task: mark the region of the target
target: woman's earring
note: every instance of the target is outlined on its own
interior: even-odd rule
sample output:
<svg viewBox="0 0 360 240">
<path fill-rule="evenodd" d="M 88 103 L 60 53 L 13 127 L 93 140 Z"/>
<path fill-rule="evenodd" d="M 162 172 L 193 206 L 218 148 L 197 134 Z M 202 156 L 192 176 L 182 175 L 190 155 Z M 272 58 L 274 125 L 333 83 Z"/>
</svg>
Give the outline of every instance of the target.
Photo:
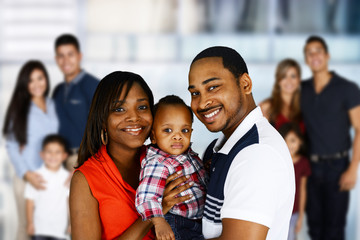
<svg viewBox="0 0 360 240">
<path fill-rule="evenodd" d="M 101 132 L 101 140 L 103 145 L 107 145 L 108 141 L 108 136 L 106 130 L 102 129 Z"/>
</svg>

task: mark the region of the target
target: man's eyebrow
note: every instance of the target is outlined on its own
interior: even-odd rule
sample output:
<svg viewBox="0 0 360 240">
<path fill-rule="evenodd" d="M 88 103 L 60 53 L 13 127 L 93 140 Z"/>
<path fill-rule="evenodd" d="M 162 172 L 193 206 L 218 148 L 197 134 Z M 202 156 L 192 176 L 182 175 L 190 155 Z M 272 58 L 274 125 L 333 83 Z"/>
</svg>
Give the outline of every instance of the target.
<svg viewBox="0 0 360 240">
<path fill-rule="evenodd" d="M 221 79 L 219 78 L 216 77 L 212 78 L 205 80 L 200 84 L 205 85 L 212 81 Z M 190 85 L 188 88 L 188 90 L 195 88 L 195 86 L 194 85 Z"/>
</svg>

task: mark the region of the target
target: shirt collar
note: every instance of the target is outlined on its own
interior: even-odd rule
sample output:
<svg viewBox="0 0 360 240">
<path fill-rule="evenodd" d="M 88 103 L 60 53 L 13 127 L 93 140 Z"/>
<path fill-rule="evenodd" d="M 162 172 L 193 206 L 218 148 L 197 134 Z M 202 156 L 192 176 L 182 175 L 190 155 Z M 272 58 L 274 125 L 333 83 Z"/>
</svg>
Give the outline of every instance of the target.
<svg viewBox="0 0 360 240">
<path fill-rule="evenodd" d="M 223 135 L 219 138 L 214 146 L 213 151 L 216 152 L 222 153 L 227 155 L 240 138 L 244 136 L 253 126 L 254 124 L 263 118 L 264 118 L 260 107 L 258 106 L 250 112 L 234 131 L 228 140 L 227 141 L 224 135 Z M 224 145 L 220 148 L 221 144 L 225 141 L 226 141 Z"/>
<path fill-rule="evenodd" d="M 30 104 L 31 107 L 36 109 L 42 112 L 43 113 L 45 112 L 37 106 L 39 105 L 36 105 L 31 99 Z M 47 113 L 49 110 L 50 99 L 46 97 L 45 99 L 46 111 L 45 113 Z"/>
<path fill-rule="evenodd" d="M 327 85 L 335 83 L 339 80 L 339 76 L 337 75 L 335 71 L 330 71 L 328 72 L 332 75 L 331 76 L 329 83 Z M 313 84 L 314 87 L 314 77 L 311 77 L 310 79 Z"/>
<path fill-rule="evenodd" d="M 84 76 L 85 75 L 85 71 L 84 70 L 80 70 L 82 71 L 68 84 L 77 84 L 79 81 L 80 83 L 80 81 Z"/>
<path fill-rule="evenodd" d="M 46 173 L 51 175 L 55 175 L 61 172 L 61 170 L 62 172 L 64 168 L 63 166 L 59 166 L 61 167 L 56 171 L 52 171 L 47 168 L 44 163 L 43 163 L 40 168 L 42 171 Z"/>
<path fill-rule="evenodd" d="M 163 151 L 162 150 L 158 148 L 153 146 L 154 145 L 149 145 L 148 147 L 147 156 L 150 157 L 154 156 L 155 155 L 161 155 L 164 159 L 162 160 L 165 160 L 167 158 L 172 158 L 176 160 L 181 163 L 182 163 L 186 160 L 188 155 L 192 156 L 196 156 L 197 154 L 189 147 L 184 153 L 177 155 L 172 155 Z"/>
</svg>

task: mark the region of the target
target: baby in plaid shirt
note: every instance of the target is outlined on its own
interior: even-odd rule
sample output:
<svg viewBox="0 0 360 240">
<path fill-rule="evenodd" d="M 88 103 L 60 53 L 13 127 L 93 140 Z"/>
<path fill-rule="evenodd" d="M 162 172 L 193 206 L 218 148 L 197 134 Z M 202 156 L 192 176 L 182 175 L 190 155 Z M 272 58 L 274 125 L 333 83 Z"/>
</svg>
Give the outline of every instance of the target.
<svg viewBox="0 0 360 240">
<path fill-rule="evenodd" d="M 163 98 L 154 106 L 154 120 L 151 135 L 151 140 L 152 144 L 148 147 L 146 156 L 141 164 L 140 183 L 136 193 L 136 207 L 141 216 L 144 221 L 149 219 L 153 222 L 157 239 L 161 240 L 164 239 L 203 239 L 201 224 L 206 192 L 206 174 L 202 162 L 196 153 L 191 150 L 190 143 L 192 129 L 193 115 L 191 108 L 185 104 L 183 100 L 177 96 L 171 95 Z M 164 216 L 161 203 L 167 177 L 174 173 L 180 171 L 189 178 L 189 182 L 193 185 L 188 189 L 181 193 L 181 196 L 192 194 L 192 198 L 176 205 Z"/>
</svg>

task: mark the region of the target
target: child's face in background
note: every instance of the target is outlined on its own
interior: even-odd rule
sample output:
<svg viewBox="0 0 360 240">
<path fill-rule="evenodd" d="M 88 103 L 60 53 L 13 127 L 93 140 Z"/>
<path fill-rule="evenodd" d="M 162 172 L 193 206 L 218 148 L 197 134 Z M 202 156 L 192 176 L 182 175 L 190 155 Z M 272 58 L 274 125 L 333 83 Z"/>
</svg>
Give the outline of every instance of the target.
<svg viewBox="0 0 360 240">
<path fill-rule="evenodd" d="M 301 144 L 302 143 L 300 138 L 292 131 L 290 131 L 285 137 L 285 141 L 289 149 L 291 156 L 293 157 L 297 155 L 300 148 Z"/>
<path fill-rule="evenodd" d="M 187 150 L 190 145 L 191 134 L 192 130 L 192 125 L 191 114 L 189 110 L 186 106 L 177 104 L 172 105 L 170 104 L 168 105 L 160 105 L 158 109 L 154 118 L 154 122 L 152 132 L 152 143 L 156 143 L 161 150 L 168 153 L 172 155 L 178 155 L 182 153 Z"/>
<path fill-rule="evenodd" d="M 52 171 L 56 171 L 61 167 L 62 163 L 66 160 L 67 156 L 67 154 L 64 148 L 61 144 L 54 142 L 49 142 L 44 148 L 41 153 L 41 156 L 43 160 L 45 165 L 48 169 Z"/>
</svg>

